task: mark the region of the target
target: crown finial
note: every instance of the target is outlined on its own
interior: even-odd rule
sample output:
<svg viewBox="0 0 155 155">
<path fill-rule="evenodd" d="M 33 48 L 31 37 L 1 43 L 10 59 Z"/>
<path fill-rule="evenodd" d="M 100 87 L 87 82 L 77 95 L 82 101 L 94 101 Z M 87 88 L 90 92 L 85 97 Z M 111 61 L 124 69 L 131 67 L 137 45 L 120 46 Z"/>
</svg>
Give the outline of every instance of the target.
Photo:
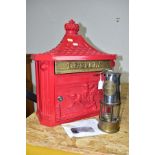
<svg viewBox="0 0 155 155">
<path fill-rule="evenodd" d="M 74 20 L 72 19 L 67 23 L 66 22 L 65 27 L 66 33 L 73 34 L 77 34 L 79 30 L 79 24 L 76 24 Z"/>
</svg>

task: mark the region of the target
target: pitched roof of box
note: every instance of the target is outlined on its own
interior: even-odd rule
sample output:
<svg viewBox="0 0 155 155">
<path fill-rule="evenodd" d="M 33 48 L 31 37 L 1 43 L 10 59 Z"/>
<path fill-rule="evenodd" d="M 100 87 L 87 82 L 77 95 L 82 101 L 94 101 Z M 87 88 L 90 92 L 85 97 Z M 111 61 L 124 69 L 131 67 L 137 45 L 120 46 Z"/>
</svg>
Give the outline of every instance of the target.
<svg viewBox="0 0 155 155">
<path fill-rule="evenodd" d="M 60 43 L 54 48 L 44 53 L 40 54 L 34 54 L 32 55 L 32 59 L 44 59 L 42 60 L 46 59 L 51 60 L 49 59 L 62 60 L 98 60 L 115 59 L 117 55 L 113 54 L 109 54 L 104 52 L 97 49 L 96 49 L 88 43 L 86 41 L 82 36 L 78 34 L 79 28 L 79 24 L 75 23 L 75 21 L 73 20 L 71 20 L 67 23 L 66 23 L 64 27 L 65 27 L 66 33 Z"/>
</svg>

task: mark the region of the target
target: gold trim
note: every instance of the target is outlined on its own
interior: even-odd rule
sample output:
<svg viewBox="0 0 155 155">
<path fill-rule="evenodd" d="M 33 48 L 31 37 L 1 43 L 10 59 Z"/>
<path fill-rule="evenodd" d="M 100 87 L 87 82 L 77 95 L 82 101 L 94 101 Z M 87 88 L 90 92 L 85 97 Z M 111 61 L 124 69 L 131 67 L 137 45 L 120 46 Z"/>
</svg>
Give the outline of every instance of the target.
<svg viewBox="0 0 155 155">
<path fill-rule="evenodd" d="M 110 60 L 101 60 L 103 61 L 97 60 L 93 61 L 89 60 L 85 60 L 79 61 L 79 60 L 77 61 L 56 61 L 55 64 L 55 73 L 58 74 L 70 73 L 85 72 L 99 71 L 103 71 L 105 69 L 110 69 Z"/>
</svg>

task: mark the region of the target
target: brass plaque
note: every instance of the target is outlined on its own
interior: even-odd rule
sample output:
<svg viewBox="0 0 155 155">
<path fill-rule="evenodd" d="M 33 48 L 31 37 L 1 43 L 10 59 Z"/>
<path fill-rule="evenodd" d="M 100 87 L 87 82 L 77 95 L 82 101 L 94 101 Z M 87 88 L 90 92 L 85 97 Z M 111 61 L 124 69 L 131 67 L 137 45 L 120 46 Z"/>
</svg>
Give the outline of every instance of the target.
<svg viewBox="0 0 155 155">
<path fill-rule="evenodd" d="M 55 64 L 55 73 L 58 74 L 70 73 L 85 72 L 99 71 L 103 71 L 105 69 L 110 69 L 110 60 L 84 60 L 80 61 L 82 60 L 75 61 L 76 60 L 72 61 L 56 61 Z"/>
<path fill-rule="evenodd" d="M 111 96 L 115 94 L 116 90 L 116 86 L 113 81 L 106 81 L 104 84 L 104 94 L 107 96 Z"/>
</svg>

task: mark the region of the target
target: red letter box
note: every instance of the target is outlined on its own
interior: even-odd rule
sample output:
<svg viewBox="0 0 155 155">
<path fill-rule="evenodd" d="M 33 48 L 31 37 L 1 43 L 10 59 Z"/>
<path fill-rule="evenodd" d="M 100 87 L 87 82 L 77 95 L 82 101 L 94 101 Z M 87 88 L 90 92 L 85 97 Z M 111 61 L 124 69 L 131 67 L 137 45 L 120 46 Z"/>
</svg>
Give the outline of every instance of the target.
<svg viewBox="0 0 155 155">
<path fill-rule="evenodd" d="M 78 34 L 79 27 L 80 26 L 70 19 L 69 23 L 66 23 L 65 26 L 66 33 L 60 43 L 53 49 L 44 53 L 40 54 L 33 54 L 31 59 L 35 60 L 36 79 L 37 97 L 37 115 L 41 124 L 49 126 L 54 126 L 60 124 L 94 116 L 99 114 L 100 104 L 100 100 L 102 97 L 102 90 L 98 90 L 98 82 L 100 78 L 100 72 L 105 69 L 109 69 L 113 67 L 115 63 L 116 55 L 114 54 L 109 54 L 98 50 L 91 46 L 82 36 Z"/>
</svg>

